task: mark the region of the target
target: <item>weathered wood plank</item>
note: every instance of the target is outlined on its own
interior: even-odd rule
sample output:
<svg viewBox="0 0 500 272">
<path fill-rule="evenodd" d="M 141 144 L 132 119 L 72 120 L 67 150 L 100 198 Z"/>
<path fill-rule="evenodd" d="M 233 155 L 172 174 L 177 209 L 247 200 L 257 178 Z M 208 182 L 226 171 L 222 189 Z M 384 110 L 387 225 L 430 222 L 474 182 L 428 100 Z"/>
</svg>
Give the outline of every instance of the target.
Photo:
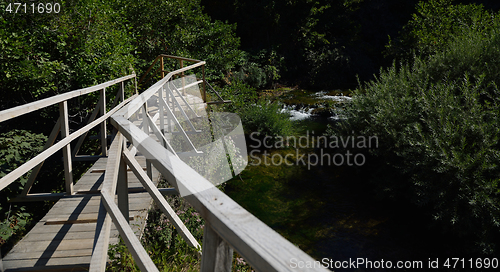
<svg viewBox="0 0 500 272">
<path fill-rule="evenodd" d="M 101 155 L 103 156 L 107 156 L 107 139 L 106 120 L 104 120 L 104 121 L 100 123 L 101 146 Z M 104 88 L 100 90 L 100 99 L 99 101 L 101 102 L 100 109 L 100 113 L 103 117 L 106 113 L 106 88 Z"/>
<path fill-rule="evenodd" d="M 71 156 L 71 149 L 69 143 L 62 148 L 63 153 L 64 171 L 65 181 L 66 195 L 73 195 L 73 176 Z M 61 138 L 67 138 L 69 135 L 69 123 L 68 108 L 67 101 L 62 101 L 64 102 L 59 103 L 60 118 L 60 126 Z"/>
<path fill-rule="evenodd" d="M 39 270 L 46 270 L 43 268 L 47 267 L 49 270 L 57 268 L 61 269 L 64 271 L 72 271 L 68 270 L 76 266 L 84 268 L 88 267 L 90 256 L 82 256 L 78 257 L 62 257 L 46 259 L 28 259 L 20 260 L 4 261 L 4 267 L 21 267 L 26 269 L 22 270 L 18 270 L 10 269 L 6 268 L 6 272 L 9 271 L 32 271 L 37 269 Z M 31 270 L 26 268 L 30 267 L 31 267 Z M 56 266 L 52 268 L 50 266 Z M 33 269 L 34 266 L 36 269 Z"/>
<path fill-rule="evenodd" d="M 66 217 L 63 216 L 65 215 L 61 215 L 61 217 L 48 219 L 44 223 L 48 225 L 55 224 L 77 224 L 92 223 L 97 222 L 98 218 L 98 217 L 97 213 L 92 213 L 90 214 L 81 214 L 77 216 L 79 217 L 73 218 L 75 216 L 71 214 L 70 216 Z M 129 220 L 133 220 L 134 216 L 133 218 L 134 213 L 130 213 L 133 215 L 129 218 Z"/>
<path fill-rule="evenodd" d="M 230 272 L 232 266 L 233 250 L 225 241 L 221 239 L 215 231 L 211 228 L 209 223 L 205 223 L 204 233 L 203 238 L 203 252 L 200 271 L 203 272 Z"/>
<path fill-rule="evenodd" d="M 92 252 L 91 248 L 86 248 L 84 249 L 77 249 L 61 251 L 48 252 L 44 251 L 31 252 L 19 253 L 15 255 L 16 260 L 9 257 L 4 258 L 3 260 L 6 261 L 22 260 L 37 259 L 62 258 L 60 257 L 84 257 L 82 256 L 89 257 Z"/>
<path fill-rule="evenodd" d="M 119 209 L 114 202 L 113 198 L 104 190 L 101 194 L 101 198 L 108 212 L 112 218 L 119 231 L 121 236 L 135 260 L 141 271 L 158 271 L 158 270 L 136 236 L 126 220 L 121 213 Z"/>
</svg>

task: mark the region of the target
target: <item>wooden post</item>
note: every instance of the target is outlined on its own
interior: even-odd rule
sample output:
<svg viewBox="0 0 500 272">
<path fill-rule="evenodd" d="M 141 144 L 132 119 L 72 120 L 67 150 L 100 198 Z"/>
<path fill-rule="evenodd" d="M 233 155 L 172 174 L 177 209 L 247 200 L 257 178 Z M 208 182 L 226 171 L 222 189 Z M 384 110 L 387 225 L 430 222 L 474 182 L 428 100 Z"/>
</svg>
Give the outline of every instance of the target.
<svg viewBox="0 0 500 272">
<path fill-rule="evenodd" d="M 149 137 L 149 125 L 147 119 L 148 121 L 147 112 L 147 101 L 144 105 L 142 111 L 143 109 L 143 130 Z"/>
<path fill-rule="evenodd" d="M 186 95 L 185 90 L 185 75 L 184 70 L 182 73 L 181 71 L 181 75 L 182 89 L 182 94 L 185 96 Z M 183 61 L 182 59 L 178 61 L 180 61 L 180 67 L 182 70 L 183 66 Z"/>
<path fill-rule="evenodd" d="M 202 65 L 202 75 L 203 83 L 202 82 L 203 95 L 202 93 L 203 102 L 206 103 L 206 87 L 205 70 L 205 65 Z"/>
<path fill-rule="evenodd" d="M 126 161 L 121 157 L 123 156 L 119 156 L 120 161 L 118 177 L 117 187 L 116 189 L 118 197 L 118 206 L 121 212 L 127 221 L 129 220 L 129 210 L 128 189 L 127 166 Z"/>
<path fill-rule="evenodd" d="M 120 94 L 121 98 L 120 100 L 122 103 L 125 99 L 125 93 L 124 82 L 122 81 L 120 85 Z"/>
<path fill-rule="evenodd" d="M 170 97 L 170 89 L 167 84 L 167 89 L 165 91 L 165 97 L 166 105 L 169 105 Z M 166 115 L 167 121 L 166 132 L 172 132 L 171 126 L 170 117 L 168 113 L 168 111 Z M 160 104 L 162 104 L 161 102 L 160 100 Z M 166 83 L 169 84 L 171 83 Z"/>
<path fill-rule="evenodd" d="M 138 94 L 137 82 L 137 78 L 138 77 L 134 76 L 134 81 L 135 89 L 135 93 Z"/>
<path fill-rule="evenodd" d="M 107 137 L 106 124 L 106 120 L 101 123 L 100 129 L 101 135 L 101 148 L 102 156 L 107 156 Z M 104 88 L 100 90 L 100 104 L 101 102 L 100 108 L 101 116 L 104 116 L 106 113 L 106 99 L 105 92 L 106 88 Z"/>
<path fill-rule="evenodd" d="M 164 59 L 162 55 L 161 60 L 161 78 L 163 79 L 165 77 L 164 72 Z"/>
<path fill-rule="evenodd" d="M 201 272 L 230 272 L 231 270 L 233 254 L 233 250 L 210 226 L 207 221 L 205 224 L 202 249 Z"/>
<path fill-rule="evenodd" d="M 146 167 L 147 175 L 151 181 L 153 179 L 152 176 L 153 176 L 152 171 L 153 173 L 152 169 L 152 165 L 151 160 L 147 159 L 146 160 Z"/>
<path fill-rule="evenodd" d="M 67 145 L 63 147 L 62 152 L 63 150 L 63 156 L 65 176 L 65 186 L 67 195 L 73 195 L 73 180 L 72 171 L 71 150 L 69 142 Z M 68 101 L 64 101 L 59 103 L 60 116 L 61 124 L 61 139 L 69 136 L 68 108 L 67 103 Z"/>
<path fill-rule="evenodd" d="M 162 98 L 163 100 L 163 95 L 165 86 L 162 86 L 158 91 L 159 100 L 158 102 L 159 112 L 160 126 L 159 128 L 161 133 L 164 135 L 165 131 L 164 126 L 165 128 L 164 111 L 163 105 L 161 102 Z"/>
</svg>

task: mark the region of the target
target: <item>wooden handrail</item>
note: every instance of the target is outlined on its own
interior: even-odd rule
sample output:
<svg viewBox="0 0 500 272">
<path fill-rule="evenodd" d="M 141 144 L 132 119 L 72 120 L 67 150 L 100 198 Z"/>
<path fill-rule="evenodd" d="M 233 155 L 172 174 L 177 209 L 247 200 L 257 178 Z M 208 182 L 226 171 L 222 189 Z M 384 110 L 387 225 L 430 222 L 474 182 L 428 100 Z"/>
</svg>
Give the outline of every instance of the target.
<svg viewBox="0 0 500 272">
<path fill-rule="evenodd" d="M 1 190 L 20 177 L 28 171 L 61 149 L 66 146 L 72 141 L 99 124 L 107 119 L 113 114 L 121 108 L 121 106 L 127 103 L 138 96 L 136 94 L 125 101 L 120 105 L 116 107 L 103 116 L 97 119 L 93 122 L 74 132 L 69 135 L 47 149 L 30 160 L 26 162 L 0 179 L 0 190 Z"/>
<path fill-rule="evenodd" d="M 163 58 L 175 59 L 180 61 L 181 63 L 181 70 L 183 67 L 182 62 L 185 61 L 196 63 L 202 62 L 203 61 L 189 58 L 175 56 L 164 54 L 160 54 L 155 58 L 153 62 L 148 68 L 141 78 L 139 80 L 138 85 L 145 84 L 151 80 L 154 76 L 160 72 L 162 73 L 162 78 L 166 77 L 165 76 L 164 73 L 170 71 L 165 71 L 164 68 Z M 159 68 L 151 75 L 145 80 L 144 80 L 154 66 L 158 61 L 159 60 L 161 60 L 161 64 Z"/>
<path fill-rule="evenodd" d="M 233 247 L 256 271 L 329 271 L 321 266 L 314 266 L 313 268 L 293 266 L 293 260 L 299 260 L 305 263 L 316 263 L 316 261 L 243 208 L 184 162 L 179 157 L 149 135 L 149 130 L 144 131 L 148 125 L 147 109 L 143 113 L 143 128 L 141 129 L 128 119 L 141 108 L 146 108 L 147 101 L 154 95 L 175 75 L 199 66 L 204 66 L 205 62 L 201 61 L 194 64 L 169 73 L 162 79 L 146 90 L 138 97 L 111 116 L 111 122 L 138 151 L 150 161 L 163 176 L 179 193 L 186 200 L 196 209 L 205 220 L 205 227 L 201 271 L 228 271 L 231 263 Z M 135 166 L 138 175 L 146 179 L 143 173 Z M 123 151 L 127 160 L 132 160 L 132 156 Z M 159 115 L 160 119 L 165 117 Z M 153 188 L 149 189 L 154 192 Z"/>
<path fill-rule="evenodd" d="M 33 111 L 65 101 L 83 95 L 100 90 L 118 83 L 135 77 L 135 73 L 130 75 L 126 76 L 113 80 L 97 85 L 61 94 L 37 101 L 22 105 L 6 110 L 0 111 L 0 122 L 1 122 L 23 115 Z"/>
<path fill-rule="evenodd" d="M 91 129 L 100 124 L 101 124 L 101 133 L 107 128 L 102 125 L 107 119 L 124 105 L 135 98 L 136 94 L 106 113 L 102 110 L 105 106 L 104 89 L 115 84 L 123 82 L 128 79 L 135 78 L 135 74 L 131 74 L 123 77 L 90 87 L 69 92 L 5 110 L 0 112 L 0 122 L 8 120 L 52 105 L 59 104 L 60 117 L 53 130 L 49 139 L 42 152 L 9 173 L 0 179 L 0 191 L 4 188 L 19 178 L 34 167 L 38 166 L 26 184 L 21 196 L 26 198 L 29 197 L 28 193 L 34 181 L 35 177 L 44 161 L 49 157 L 63 148 L 63 157 L 65 177 L 66 193 L 72 195 L 72 156 L 70 146 L 71 141 L 85 134 Z M 68 116 L 67 100 L 97 91 L 101 90 L 101 98 L 99 107 L 101 111 L 101 116 L 78 130 L 70 134 L 68 124 Z M 59 131 L 61 132 L 61 140 L 55 144 L 53 143 Z M 102 138 L 102 145 L 106 145 L 106 139 Z M 124 92 L 120 88 L 119 93 Z M 122 83 L 121 88 L 125 87 Z M 105 150 L 106 146 L 104 146 L 103 151 Z"/>
<path fill-rule="evenodd" d="M 128 107 L 124 107 L 117 115 L 124 116 L 128 118 L 133 115 L 136 111 L 140 109 L 152 95 L 156 93 L 158 89 L 162 86 L 168 81 L 175 75 L 192 69 L 201 66 L 205 65 L 205 61 L 201 61 L 197 63 L 171 72 L 167 74 L 164 78 L 159 81 L 142 93 L 140 94 L 138 98 L 134 99 Z"/>
</svg>

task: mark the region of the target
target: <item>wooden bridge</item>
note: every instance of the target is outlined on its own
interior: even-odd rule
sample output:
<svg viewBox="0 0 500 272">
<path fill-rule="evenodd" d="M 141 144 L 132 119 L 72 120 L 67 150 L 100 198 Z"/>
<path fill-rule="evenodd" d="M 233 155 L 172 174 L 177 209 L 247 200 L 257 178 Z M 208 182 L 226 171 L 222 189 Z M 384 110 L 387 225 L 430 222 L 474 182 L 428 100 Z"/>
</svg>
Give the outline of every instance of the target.
<svg viewBox="0 0 500 272">
<path fill-rule="evenodd" d="M 139 95 L 134 74 L 91 87 L 62 94 L 0 112 L 0 122 L 55 105 L 59 106 L 59 118 L 42 152 L 30 160 L 0 179 L 0 190 L 4 188 L 32 170 L 23 192 L 14 201 L 40 201 L 52 199 L 58 200 L 49 212 L 35 226 L 2 260 L 4 271 L 36 271 L 40 270 L 63 271 L 106 271 L 108 246 L 118 242 L 118 235 L 122 238 L 141 271 L 158 271 L 141 244 L 140 239 L 150 205 L 154 201 L 189 245 L 201 249 L 201 271 L 230 271 L 234 249 L 257 271 L 328 271 L 316 265 L 312 268 L 293 266 L 292 260 L 314 263 L 313 259 L 244 209 L 216 187 L 217 183 L 196 171 L 183 157 L 200 155 L 204 152 L 197 144 L 194 135 L 202 132 L 192 118 L 205 120 L 205 124 L 214 124 L 210 113 L 203 115 L 208 105 L 226 103 L 205 80 L 205 62 L 186 58 L 161 55 L 154 62 L 160 61 L 161 79 Z M 45 160 L 62 149 L 63 156 L 66 193 L 29 193 Z M 167 194 L 178 194 L 190 203 L 205 220 L 202 248 L 163 197 Z M 71 133 L 69 129 L 68 100 L 99 91 L 100 99 L 87 125 Z M 101 156 L 77 155 L 89 131 L 97 126 L 100 130 Z M 77 182 L 73 182 L 73 161 L 94 160 L 94 164 Z M 106 89 L 114 85 L 119 85 L 118 91 L 111 106 L 106 103 Z M 164 58 L 173 59 L 179 62 L 180 68 L 170 72 L 164 70 Z M 227 153 L 227 142 L 231 137 L 211 135 L 213 141 L 220 140 Z M 160 175 L 170 184 L 171 188 L 156 188 Z M 207 86 L 220 100 L 207 102 Z M 132 96 L 125 98 L 126 83 L 136 91 Z M 233 174 L 238 170 L 234 162 L 230 168 Z M 108 133 L 113 140 L 108 147 Z M 203 76 L 199 80 L 196 76 L 196 71 Z M 184 68 L 184 62 L 193 63 Z M 176 144 L 180 138 L 185 144 Z M 187 151 L 179 148 L 188 145 Z M 231 157 L 224 152 L 223 158 Z M 187 71 L 194 76 L 186 76 Z M 111 123 L 112 127 L 107 127 L 107 122 Z"/>
</svg>

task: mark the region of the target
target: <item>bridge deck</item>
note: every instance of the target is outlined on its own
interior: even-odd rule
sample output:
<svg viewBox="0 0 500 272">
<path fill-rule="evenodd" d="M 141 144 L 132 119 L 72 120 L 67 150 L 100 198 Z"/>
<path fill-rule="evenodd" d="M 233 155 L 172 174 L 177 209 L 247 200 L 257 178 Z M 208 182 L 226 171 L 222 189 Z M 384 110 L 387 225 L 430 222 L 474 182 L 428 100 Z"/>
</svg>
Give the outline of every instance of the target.
<svg viewBox="0 0 500 272">
<path fill-rule="evenodd" d="M 100 194 L 65 197 L 59 200 L 45 216 L 35 226 L 3 259 L 3 266 L 6 271 L 35 271 L 39 270 L 62 271 L 88 271 L 93 244 L 100 201 Z M 147 216 L 147 212 L 153 201 L 148 193 L 129 193 L 130 215 L 131 219 L 130 225 L 138 237 L 142 234 Z M 100 190 L 104 175 L 103 171 L 106 167 L 107 158 L 100 158 L 82 177 L 74 186 L 75 192 L 92 191 Z M 128 171 L 128 178 L 129 188 L 142 187 L 142 185 L 131 171 Z M 110 237 L 110 244 L 116 244 L 119 240 L 119 233 L 113 224 Z M 145 157 L 136 157 L 140 164 L 145 167 Z M 153 180 L 158 182 L 159 172 L 153 171 Z"/>
</svg>

